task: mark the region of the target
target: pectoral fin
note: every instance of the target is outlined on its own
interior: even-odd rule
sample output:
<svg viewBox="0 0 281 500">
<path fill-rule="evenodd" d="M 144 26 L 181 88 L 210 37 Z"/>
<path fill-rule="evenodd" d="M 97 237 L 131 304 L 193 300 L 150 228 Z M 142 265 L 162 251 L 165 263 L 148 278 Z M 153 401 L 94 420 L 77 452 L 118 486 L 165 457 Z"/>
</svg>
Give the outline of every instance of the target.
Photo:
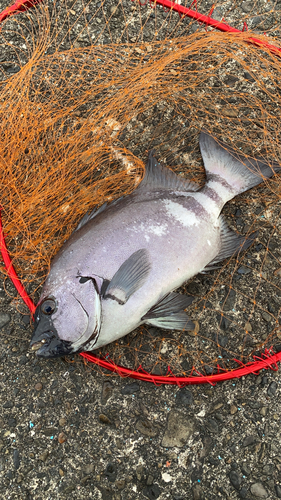
<svg viewBox="0 0 281 500">
<path fill-rule="evenodd" d="M 110 281 L 105 291 L 103 298 L 115 300 L 120 304 L 125 304 L 132 294 L 136 292 L 144 283 L 148 277 L 151 266 L 147 249 L 140 249 L 132 254 L 121 266 Z"/>
<path fill-rule="evenodd" d="M 147 324 L 162 328 L 168 329 L 189 330 L 193 330 L 195 326 L 183 310 L 191 304 L 194 299 L 193 297 L 188 296 L 172 292 L 164 297 L 147 312 L 141 319 Z"/>
</svg>

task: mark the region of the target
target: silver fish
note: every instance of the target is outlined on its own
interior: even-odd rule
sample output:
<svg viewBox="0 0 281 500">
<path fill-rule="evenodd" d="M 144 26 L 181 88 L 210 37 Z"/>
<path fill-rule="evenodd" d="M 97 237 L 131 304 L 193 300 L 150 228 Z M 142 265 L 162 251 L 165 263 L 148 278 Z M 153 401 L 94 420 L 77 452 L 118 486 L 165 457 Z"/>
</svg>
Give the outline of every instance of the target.
<svg viewBox="0 0 281 500">
<path fill-rule="evenodd" d="M 191 303 L 193 298 L 173 291 L 198 273 L 214 269 L 217 263 L 250 246 L 256 234 L 246 238 L 235 233 L 228 227 L 221 214 L 221 210 L 227 201 L 270 177 L 281 168 L 275 163 L 271 165 L 259 159 L 248 159 L 215 140 L 203 130 L 199 141 L 207 179 L 203 188 L 183 179 L 158 163 L 152 151 L 149 155 L 144 178 L 132 194 L 85 215 L 72 235 L 54 258 L 35 312 L 35 328 L 30 346 L 38 356 L 47 358 L 96 349 L 124 336 L 140 325 L 145 324 L 168 329 L 190 330 L 195 326 L 184 311 Z"/>
</svg>

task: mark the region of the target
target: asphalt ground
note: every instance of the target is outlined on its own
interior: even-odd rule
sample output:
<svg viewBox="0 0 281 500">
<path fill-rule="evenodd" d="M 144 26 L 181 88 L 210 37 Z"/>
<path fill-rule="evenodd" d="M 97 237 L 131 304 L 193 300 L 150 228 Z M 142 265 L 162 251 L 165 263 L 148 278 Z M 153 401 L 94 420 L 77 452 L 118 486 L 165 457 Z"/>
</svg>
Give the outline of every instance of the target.
<svg viewBox="0 0 281 500">
<path fill-rule="evenodd" d="M 160 386 L 119 377 L 85 364 L 81 358 L 70 359 L 40 360 L 28 349 L 32 330 L 28 314 L 19 304 L 13 286 L 5 279 L 0 291 L 0 499 L 83 499 L 88 498 L 108 500 L 159 499 L 186 500 L 245 499 L 252 500 L 281 498 L 280 393 L 280 372 L 271 369 L 213 386 L 209 384 L 180 388 L 176 386 Z M 244 11 L 241 6 L 229 14 L 228 22 L 237 25 L 251 2 L 244 2 Z M 217 17 L 224 14 L 224 7 L 217 6 Z M 160 20 L 165 23 L 167 15 L 161 11 Z M 269 5 L 258 1 L 257 8 Z M 208 11 L 212 5 L 201 4 Z M 0 2 L 1 9 L 5 7 L 4 2 Z M 115 28 L 118 33 L 118 21 Z"/>
</svg>

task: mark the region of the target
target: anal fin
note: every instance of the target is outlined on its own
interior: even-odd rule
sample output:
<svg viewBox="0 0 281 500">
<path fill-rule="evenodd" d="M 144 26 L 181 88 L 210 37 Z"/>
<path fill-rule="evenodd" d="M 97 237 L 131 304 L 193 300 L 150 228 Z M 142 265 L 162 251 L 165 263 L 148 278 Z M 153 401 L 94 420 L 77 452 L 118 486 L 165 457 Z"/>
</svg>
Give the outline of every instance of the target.
<svg viewBox="0 0 281 500">
<path fill-rule="evenodd" d="M 141 319 L 147 324 L 166 329 L 189 330 L 193 330 L 195 326 L 194 324 L 183 310 L 189 306 L 195 298 L 173 292 L 165 296 L 146 313 Z"/>
<path fill-rule="evenodd" d="M 220 216 L 221 247 L 218 255 L 200 272 L 204 273 L 212 270 L 217 269 L 216 264 L 220 262 L 225 259 L 235 255 L 251 246 L 258 234 L 257 232 L 252 233 L 247 237 L 240 235 L 231 230 L 222 216 Z"/>
</svg>

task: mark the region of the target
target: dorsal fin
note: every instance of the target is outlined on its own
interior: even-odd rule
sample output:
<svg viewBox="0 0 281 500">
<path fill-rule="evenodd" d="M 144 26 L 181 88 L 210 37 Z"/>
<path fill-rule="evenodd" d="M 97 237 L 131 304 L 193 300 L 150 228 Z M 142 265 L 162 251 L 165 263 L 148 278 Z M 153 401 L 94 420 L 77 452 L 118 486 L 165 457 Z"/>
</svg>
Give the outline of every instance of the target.
<svg viewBox="0 0 281 500">
<path fill-rule="evenodd" d="M 87 212 L 80 221 L 74 231 L 74 232 L 77 231 L 83 227 L 87 222 L 95 217 L 105 209 L 107 205 L 107 203 L 106 201 L 103 205 L 98 208 L 95 207 L 92 211 L 91 213 Z"/>
<path fill-rule="evenodd" d="M 167 168 L 160 164 L 154 156 L 154 150 L 149 152 L 148 160 L 145 169 L 145 175 L 143 179 L 135 191 L 145 190 L 146 191 L 166 189 L 178 191 L 196 191 L 200 188 L 197 184 L 179 177 L 171 170 Z"/>
</svg>

